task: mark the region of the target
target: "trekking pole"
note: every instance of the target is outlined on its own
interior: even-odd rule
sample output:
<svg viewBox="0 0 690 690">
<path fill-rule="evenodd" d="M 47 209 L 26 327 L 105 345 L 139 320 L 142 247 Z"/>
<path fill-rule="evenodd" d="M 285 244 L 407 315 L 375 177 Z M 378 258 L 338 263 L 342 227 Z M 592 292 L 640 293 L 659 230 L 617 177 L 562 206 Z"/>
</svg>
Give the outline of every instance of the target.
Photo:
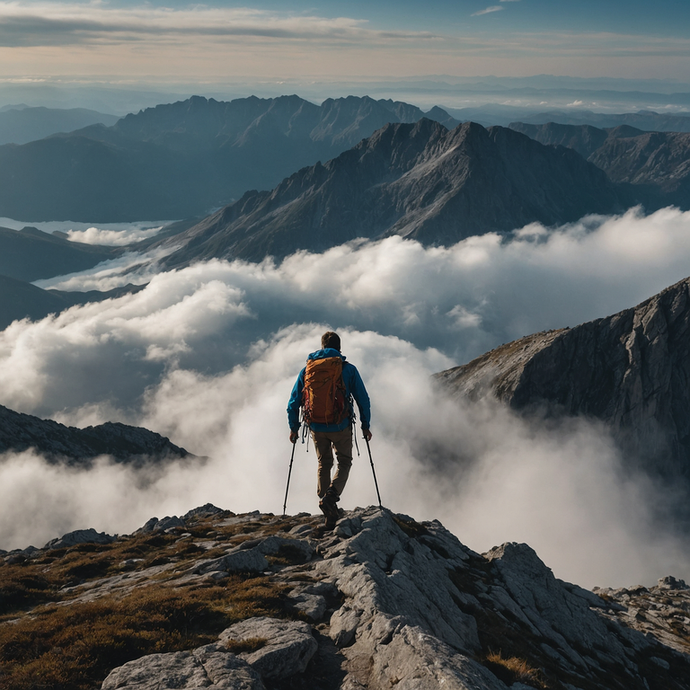
<svg viewBox="0 0 690 690">
<path fill-rule="evenodd" d="M 289 469 L 286 488 L 284 503 L 283 508 L 283 518 L 286 514 L 286 509 L 289 487 L 290 479 L 294 456 L 296 444 L 294 441 L 290 460 Z"/>
<path fill-rule="evenodd" d="M 379 507 L 383 507 L 382 506 L 379 489 L 375 471 L 373 460 L 369 443 L 369 441 L 365 435 L 364 439 L 366 443 L 370 460 L 375 486 L 377 494 Z"/>
</svg>

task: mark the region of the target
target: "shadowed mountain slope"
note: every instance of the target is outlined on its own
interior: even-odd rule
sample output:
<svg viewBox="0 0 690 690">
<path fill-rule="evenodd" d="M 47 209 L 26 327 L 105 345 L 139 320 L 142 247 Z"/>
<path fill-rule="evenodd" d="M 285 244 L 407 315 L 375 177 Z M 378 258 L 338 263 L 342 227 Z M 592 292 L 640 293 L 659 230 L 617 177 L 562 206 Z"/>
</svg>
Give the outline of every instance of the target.
<svg viewBox="0 0 690 690">
<path fill-rule="evenodd" d="M 0 145 L 11 143 L 22 144 L 39 139 L 61 132 L 69 132 L 99 123 L 112 127 L 120 117 L 82 108 L 68 109 L 60 109 L 40 107 L 15 107 L 0 110 Z"/>
<path fill-rule="evenodd" d="M 612 129 L 599 129 L 585 125 L 576 126 L 551 123 L 540 125 L 513 123 L 509 126 L 546 145 L 561 145 L 574 149 L 589 161 L 606 172 L 612 181 L 634 186 L 641 200 L 651 209 L 667 205 L 675 205 L 684 210 L 690 209 L 690 132 L 646 132 L 624 124 Z"/>
<path fill-rule="evenodd" d="M 611 316 L 570 328 L 535 334 L 502 346 L 464 365 L 438 374 L 437 378 L 454 395 L 476 399 L 486 395 L 494 396 L 517 410 L 544 410 L 553 415 L 583 415 L 601 420 L 613 430 L 632 462 L 636 459 L 653 474 L 690 483 L 690 281 L 689 277 L 637 306 Z"/>
<path fill-rule="evenodd" d="M 333 160 L 304 169 L 286 179 L 271 192 L 248 192 L 237 202 L 225 208 L 174 239 L 183 245 L 164 261 L 169 268 L 212 257 L 241 258 L 260 262 L 267 254 L 280 258 L 298 250 L 321 251 L 359 237 L 376 239 L 395 234 L 418 240 L 425 244 L 448 245 L 475 234 L 509 231 L 535 221 L 549 225 L 576 220 L 588 213 L 609 213 L 623 209 L 626 199 L 595 166 L 587 163 L 572 150 L 547 147 L 509 129 L 466 123 L 451 130 L 425 118 L 414 124 L 389 124 Z"/>
<path fill-rule="evenodd" d="M 223 102 L 197 97 L 171 104 L 156 106 L 122 118 L 113 126 L 94 125 L 65 135 L 57 135 L 23 145 L 0 146 L 0 216 L 29 220 L 67 220 L 96 222 L 171 219 L 202 215 L 241 196 L 249 188 L 269 189 L 298 168 L 338 155 L 388 122 L 415 121 L 424 116 L 420 109 L 405 103 L 361 97 L 330 99 L 318 106 L 294 95 L 271 99 L 249 98 Z M 446 112 L 436 108 L 433 116 L 455 123 Z"/>
<path fill-rule="evenodd" d="M 0 227 L 0 274 L 9 277 L 29 282 L 89 269 L 106 260 L 114 258 L 123 253 L 123 249 L 72 242 L 58 235 L 45 233 L 35 228 L 26 227 L 19 231 Z"/>
<path fill-rule="evenodd" d="M 101 455 L 108 455 L 119 461 L 139 463 L 150 460 L 160 460 L 189 457 L 189 452 L 171 443 L 168 439 L 146 429 L 111 422 L 82 429 L 66 426 L 51 420 L 45 420 L 0 406 L 0 453 L 11 451 L 20 452 L 33 448 L 52 462 L 66 462 L 70 464 L 84 464 Z"/>
<path fill-rule="evenodd" d="M 98 291 L 79 292 L 73 291 L 44 290 L 26 282 L 0 275 L 0 330 L 4 329 L 13 321 L 26 318 L 33 320 L 39 320 L 50 314 L 57 314 L 74 305 L 106 300 L 141 290 L 143 286 L 129 285 L 104 292 Z"/>
<path fill-rule="evenodd" d="M 437 520 L 422 523 L 382 508 L 359 508 L 344 513 L 333 531 L 323 531 L 323 518 L 252 513 L 237 515 L 208 504 L 179 517 L 152 518 L 133 534 L 114 537 L 89 529 L 72 532 L 43 546 L 0 555 L 0 651 L 0 669 L 9 685 L 21 679 L 26 687 L 58 687 L 62 690 L 159 690 L 164 687 L 192 690 L 209 686 L 217 690 L 439 690 L 527 690 L 690 690 L 690 591 L 685 583 L 669 575 L 650 588 L 590 591 L 558 579 L 527 544 L 505 543 L 481 555 L 467 548 Z"/>
</svg>

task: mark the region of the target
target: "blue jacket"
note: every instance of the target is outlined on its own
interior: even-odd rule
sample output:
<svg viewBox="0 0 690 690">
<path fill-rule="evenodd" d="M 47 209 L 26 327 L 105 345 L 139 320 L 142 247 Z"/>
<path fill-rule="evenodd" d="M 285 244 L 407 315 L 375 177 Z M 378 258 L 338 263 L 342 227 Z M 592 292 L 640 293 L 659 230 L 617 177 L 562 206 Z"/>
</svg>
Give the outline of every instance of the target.
<svg viewBox="0 0 690 690">
<path fill-rule="evenodd" d="M 368 394 L 357 368 L 345 360 L 346 358 L 338 350 L 331 348 L 325 348 L 312 353 L 308 356 L 308 360 L 321 359 L 338 356 L 343 360 L 342 377 L 346 392 L 346 397 L 349 402 L 353 396 L 358 406 L 362 429 L 368 429 L 370 425 L 370 402 Z M 294 385 L 287 408 L 289 428 L 293 431 L 297 431 L 300 425 L 299 412 L 302 401 L 302 395 L 306 366 L 301 371 Z M 334 432 L 344 430 L 350 423 L 350 418 L 346 417 L 341 423 L 328 425 L 312 423 L 309 427 L 314 431 Z"/>
</svg>

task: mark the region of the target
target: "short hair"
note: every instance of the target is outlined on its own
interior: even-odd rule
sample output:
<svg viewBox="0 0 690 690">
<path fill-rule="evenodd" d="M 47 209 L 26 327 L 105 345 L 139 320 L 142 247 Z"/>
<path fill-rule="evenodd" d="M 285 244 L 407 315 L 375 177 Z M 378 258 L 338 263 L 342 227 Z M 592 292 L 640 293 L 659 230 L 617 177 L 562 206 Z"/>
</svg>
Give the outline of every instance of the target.
<svg viewBox="0 0 690 690">
<path fill-rule="evenodd" d="M 332 348 L 340 351 L 341 347 L 341 343 L 340 338 L 337 333 L 329 331 L 322 335 L 321 340 L 321 344 L 323 349 Z"/>
</svg>

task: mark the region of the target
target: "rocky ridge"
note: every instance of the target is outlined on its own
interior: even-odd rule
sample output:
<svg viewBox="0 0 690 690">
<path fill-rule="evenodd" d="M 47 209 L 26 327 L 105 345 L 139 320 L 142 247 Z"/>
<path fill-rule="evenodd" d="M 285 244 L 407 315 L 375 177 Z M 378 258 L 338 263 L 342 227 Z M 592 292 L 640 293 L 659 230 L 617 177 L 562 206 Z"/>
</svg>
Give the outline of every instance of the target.
<svg viewBox="0 0 690 690">
<path fill-rule="evenodd" d="M 452 395 L 476 399 L 490 395 L 518 410 L 555 416 L 580 415 L 601 420 L 613 431 L 631 463 L 638 463 L 653 474 L 675 481 L 690 482 L 690 309 L 690 281 L 688 277 L 633 308 L 575 327 L 534 334 L 502 346 L 464 365 L 437 374 L 437 379 Z"/>
<path fill-rule="evenodd" d="M 138 464 L 152 460 L 156 461 L 194 457 L 184 449 L 176 446 L 163 436 L 143 428 L 110 422 L 82 429 L 66 426 L 52 420 L 45 420 L 34 416 L 16 412 L 0 405 L 0 453 L 25 451 L 33 448 L 52 463 L 65 462 L 69 464 L 84 464 L 100 456 L 110 456 L 118 461 Z"/>
<path fill-rule="evenodd" d="M 605 129 L 601 129 L 587 125 L 567 125 L 551 122 L 543 125 L 533 125 L 522 123 L 511 123 L 510 127 L 525 134 L 546 145 L 560 145 L 571 148 L 605 172 L 613 182 L 635 186 L 636 194 L 649 210 L 674 204 L 684 210 L 690 209 L 690 132 L 647 132 L 628 125 Z"/>
<path fill-rule="evenodd" d="M 548 225 L 577 220 L 587 213 L 612 213 L 629 205 L 629 200 L 600 171 L 571 150 L 549 148 L 509 129 L 465 123 L 451 130 L 427 118 L 411 124 L 389 124 L 333 160 L 302 169 L 284 180 L 272 191 L 249 193 L 164 244 L 177 249 L 162 261 L 168 269 L 211 258 L 239 258 L 261 262 L 268 254 L 280 259 L 300 249 L 319 252 L 358 238 L 378 239 L 395 234 L 431 245 L 449 245 L 467 237 L 488 232 L 507 232 L 535 221 Z"/>
<path fill-rule="evenodd" d="M 495 690 L 537 688 L 565 690 L 686 690 L 690 685 L 690 592 L 684 582 L 666 577 L 657 587 L 590 591 L 557 579 L 529 546 L 510 542 L 481 555 L 467 548 L 437 521 L 418 523 L 411 518 L 375 507 L 344 512 L 333 533 L 322 530 L 322 519 L 305 514 L 282 517 L 257 513 L 237 515 L 206 505 L 180 518 L 152 519 L 139 531 L 104 544 L 81 542 L 68 548 L 16 551 L 0 559 L 0 650 L 0 672 L 8 682 L 58 665 L 63 675 L 62 690 L 101 683 L 103 689 L 203 688 L 256 690 L 415 689 Z M 58 652 L 47 643 L 35 644 L 36 620 L 54 631 L 67 616 L 73 627 L 85 612 L 100 616 L 99 639 L 107 640 L 106 624 L 114 609 L 132 604 L 172 612 L 161 630 L 180 624 L 185 635 L 155 639 L 155 616 L 145 618 L 148 638 L 136 637 L 137 627 L 130 619 L 130 639 L 120 630 L 119 645 L 89 651 L 90 668 L 70 666 L 73 651 L 64 639 Z M 7 600 L 8 586 L 17 585 L 19 572 L 27 578 L 61 576 L 61 588 L 42 593 L 54 603 Z M 216 613 L 179 614 L 184 601 L 205 596 Z M 29 635 L 26 650 L 18 641 Z M 138 551 L 141 558 L 123 558 Z"/>
<path fill-rule="evenodd" d="M 58 134 L 21 145 L 0 145 L 0 216 L 32 220 L 66 220 L 94 222 L 176 219 L 201 216 L 240 197 L 248 189 L 270 189 L 298 168 L 332 158 L 389 122 L 414 122 L 425 115 L 419 108 L 402 102 L 350 96 L 345 98 L 328 99 L 319 106 L 294 95 L 265 99 L 252 97 L 223 102 L 196 96 L 183 101 L 158 106 L 127 115 L 112 126 L 95 125 L 67 134 Z M 438 107 L 429 116 L 453 127 L 458 122 Z"/>
</svg>

